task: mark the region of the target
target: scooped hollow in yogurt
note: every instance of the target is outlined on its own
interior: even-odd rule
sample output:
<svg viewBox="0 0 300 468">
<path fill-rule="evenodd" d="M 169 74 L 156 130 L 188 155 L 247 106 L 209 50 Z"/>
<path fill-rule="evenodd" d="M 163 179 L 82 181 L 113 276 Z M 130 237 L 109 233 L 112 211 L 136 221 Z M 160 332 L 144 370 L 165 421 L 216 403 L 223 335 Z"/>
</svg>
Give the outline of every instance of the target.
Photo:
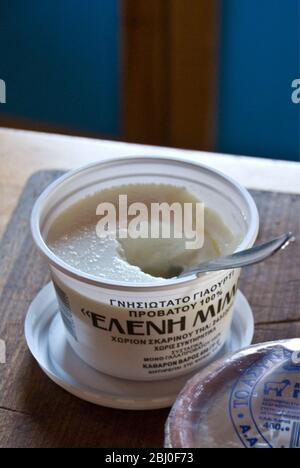
<svg viewBox="0 0 300 468">
<path fill-rule="evenodd" d="M 99 237 L 96 230 L 99 217 L 96 213 L 99 204 L 108 202 L 118 207 L 120 194 L 127 195 L 128 204 L 143 202 L 148 208 L 153 203 L 180 203 L 183 207 L 185 203 L 195 204 L 200 202 L 198 198 L 183 187 L 164 184 L 134 184 L 114 187 L 93 194 L 82 199 L 68 207 L 55 219 L 50 228 L 47 237 L 47 244 L 54 253 L 66 263 L 80 271 L 102 279 L 137 284 L 161 283 L 170 278 L 170 273 L 175 265 L 185 268 L 221 255 L 232 253 L 238 245 L 239 241 L 224 224 L 220 216 L 206 205 L 204 212 L 204 245 L 198 249 L 187 249 L 187 239 L 184 235 L 180 238 L 171 237 L 167 238 L 130 238 L 121 238 L 119 234 L 112 233 L 104 237 Z"/>
</svg>

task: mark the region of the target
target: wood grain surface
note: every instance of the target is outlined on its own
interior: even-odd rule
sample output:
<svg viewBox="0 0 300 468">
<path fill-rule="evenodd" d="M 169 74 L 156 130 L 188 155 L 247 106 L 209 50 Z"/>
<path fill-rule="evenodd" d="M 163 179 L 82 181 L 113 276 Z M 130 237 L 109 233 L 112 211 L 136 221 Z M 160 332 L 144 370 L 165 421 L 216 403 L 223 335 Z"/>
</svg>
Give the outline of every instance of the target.
<svg viewBox="0 0 300 468">
<path fill-rule="evenodd" d="M 199 164 L 204 164 L 218 170 L 231 177 L 244 186 L 254 189 L 274 190 L 283 193 L 293 193 L 300 194 L 300 164 L 295 162 L 228 155 L 208 152 L 149 146 L 84 138 L 0 128 L 0 238 L 2 237 L 27 180 L 35 172 L 41 170 L 59 169 L 63 170 L 74 169 L 90 163 L 102 162 L 107 159 L 111 160 L 125 156 L 139 156 L 176 157 L 186 162 L 190 161 Z"/>
<path fill-rule="evenodd" d="M 7 364 L 0 364 L 0 447 L 105 447 L 109 448 L 162 447 L 164 426 L 168 410 L 134 412 L 108 409 L 84 402 L 68 394 L 53 383 L 45 376 L 31 356 L 25 344 L 23 326 L 27 308 L 36 294 L 49 280 L 46 263 L 37 253 L 32 241 L 29 226 L 29 216 L 34 201 L 43 188 L 61 173 L 53 171 L 41 171 L 30 178 L 0 244 L 0 338 L 6 341 L 7 349 Z M 252 306 L 256 322 L 255 342 L 268 341 L 276 339 L 300 336 L 299 239 L 284 252 L 259 265 L 243 270 L 240 287 L 247 297 Z M 266 192 L 253 192 L 261 215 L 261 238 L 266 239 L 288 230 L 294 231 L 298 239 L 300 235 L 299 219 L 300 197 L 296 195 L 281 194 Z"/>
</svg>

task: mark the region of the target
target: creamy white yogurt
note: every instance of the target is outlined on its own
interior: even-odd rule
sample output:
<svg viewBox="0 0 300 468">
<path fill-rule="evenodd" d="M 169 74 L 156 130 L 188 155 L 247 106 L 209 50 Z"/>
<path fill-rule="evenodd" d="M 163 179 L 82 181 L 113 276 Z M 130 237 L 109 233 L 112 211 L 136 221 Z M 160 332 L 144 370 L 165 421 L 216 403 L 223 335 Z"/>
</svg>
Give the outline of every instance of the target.
<svg viewBox="0 0 300 468">
<path fill-rule="evenodd" d="M 158 239 L 144 238 L 134 239 L 130 238 L 124 239 L 116 238 L 113 234 L 105 238 L 97 237 L 96 228 L 99 218 L 96 214 L 97 207 L 100 203 L 107 202 L 113 203 L 117 208 L 120 194 L 127 194 L 129 204 L 136 202 L 142 202 L 150 207 L 151 203 L 160 202 L 166 202 L 170 205 L 175 202 L 196 204 L 199 200 L 184 188 L 172 185 L 144 184 L 137 184 L 110 188 L 82 199 L 68 208 L 53 222 L 47 237 L 47 243 L 53 252 L 69 265 L 81 271 L 100 278 L 120 281 L 130 283 L 151 283 L 156 284 L 165 281 L 172 266 L 191 266 L 200 262 L 222 255 L 233 252 L 239 241 L 224 224 L 220 216 L 208 207 L 205 207 L 205 234 L 203 247 L 197 250 L 186 250 L 186 238 L 178 239 Z"/>
</svg>

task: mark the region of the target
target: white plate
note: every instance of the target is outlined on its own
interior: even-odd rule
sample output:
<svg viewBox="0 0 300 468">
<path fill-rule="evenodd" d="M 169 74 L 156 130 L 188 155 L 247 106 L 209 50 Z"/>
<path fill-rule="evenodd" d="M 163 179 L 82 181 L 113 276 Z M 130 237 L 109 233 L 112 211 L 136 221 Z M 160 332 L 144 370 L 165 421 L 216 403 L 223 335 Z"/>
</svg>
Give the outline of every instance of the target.
<svg viewBox="0 0 300 468">
<path fill-rule="evenodd" d="M 131 381 L 108 376 L 93 369 L 77 357 L 67 342 L 64 331 L 63 324 L 58 311 L 58 306 L 53 286 L 51 282 L 40 291 L 40 292 L 29 307 L 25 323 L 25 335 L 29 349 L 45 373 L 56 383 L 70 393 L 82 399 L 98 405 L 114 408 L 135 410 L 164 408 L 172 405 L 178 394 L 185 384 L 197 371 L 175 378 L 161 381 L 145 382 Z M 238 290 L 235 305 L 234 317 L 229 338 L 227 342 L 215 359 L 219 358 L 226 354 L 234 352 L 251 344 L 254 332 L 254 321 L 251 309 L 244 295 Z"/>
</svg>

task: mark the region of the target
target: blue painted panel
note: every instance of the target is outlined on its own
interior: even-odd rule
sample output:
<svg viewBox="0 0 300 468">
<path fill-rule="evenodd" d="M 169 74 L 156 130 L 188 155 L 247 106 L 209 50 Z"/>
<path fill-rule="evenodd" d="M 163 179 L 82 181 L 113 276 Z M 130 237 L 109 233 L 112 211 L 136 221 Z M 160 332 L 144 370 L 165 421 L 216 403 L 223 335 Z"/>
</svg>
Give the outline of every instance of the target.
<svg viewBox="0 0 300 468">
<path fill-rule="evenodd" d="M 294 79 L 300 77 L 299 64 L 299 0 L 222 0 L 222 18 L 219 114 L 218 118 L 219 126 L 218 151 L 283 159 L 299 160 L 299 119 L 300 105 L 293 104 L 291 100 L 291 84 Z"/>
<path fill-rule="evenodd" d="M 119 0 L 7 0 L 0 3 L 0 77 L 7 82 L 7 105 L 1 107 L 0 111 L 23 117 L 44 121 L 76 129 L 102 133 L 117 136 L 120 132 L 119 35 Z"/>
</svg>

